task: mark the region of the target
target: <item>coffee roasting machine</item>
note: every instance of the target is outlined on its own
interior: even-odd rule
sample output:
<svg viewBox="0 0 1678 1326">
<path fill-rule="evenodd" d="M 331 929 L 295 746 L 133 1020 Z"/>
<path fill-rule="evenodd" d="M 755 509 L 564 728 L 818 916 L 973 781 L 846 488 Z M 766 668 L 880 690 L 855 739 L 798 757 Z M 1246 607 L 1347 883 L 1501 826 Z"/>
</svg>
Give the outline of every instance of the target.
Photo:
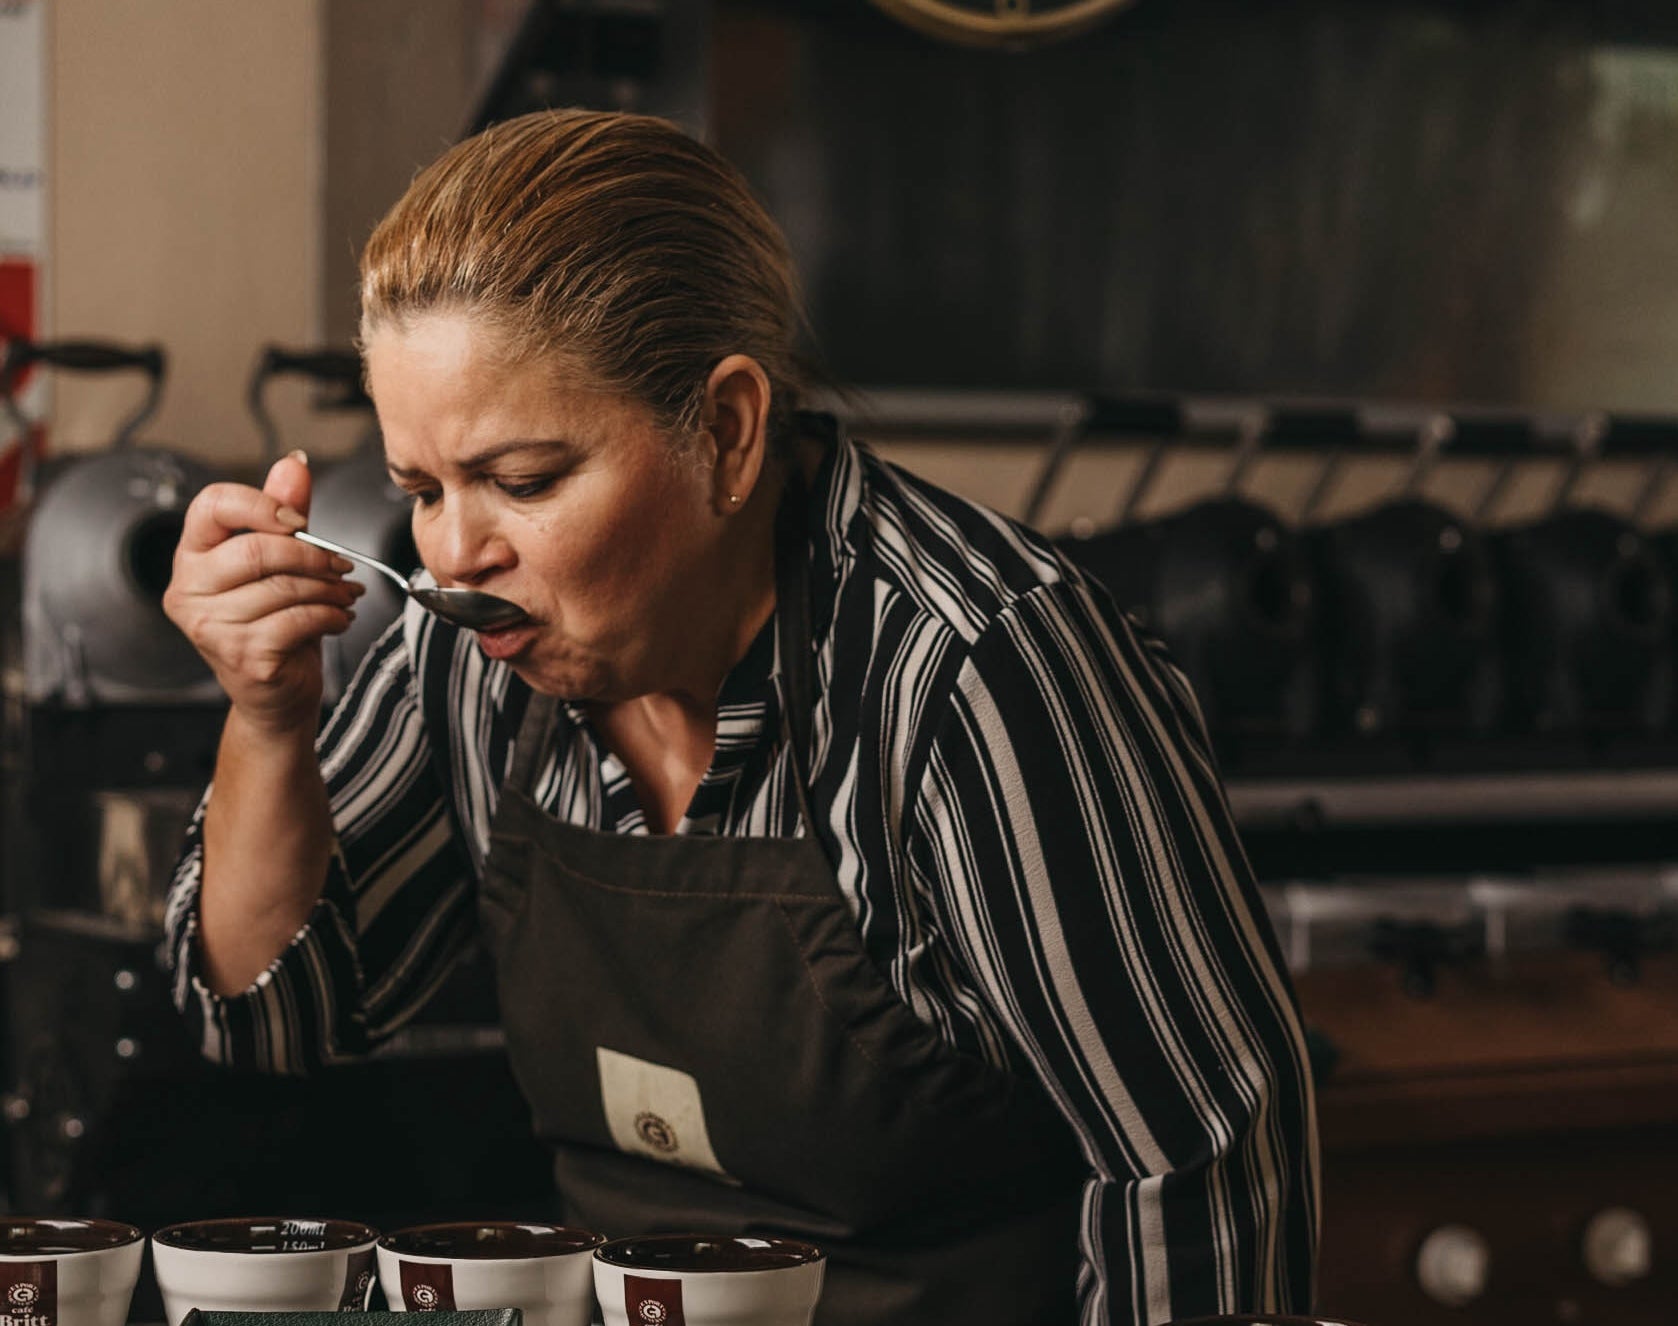
<svg viewBox="0 0 1678 1326">
<path fill-rule="evenodd" d="M 1658 524 L 1678 448 L 1678 419 L 1542 418 L 1371 405 L 1170 398 L 975 398 L 885 391 L 872 396 L 856 427 L 912 467 L 929 441 L 986 438 L 1025 495 L 1020 510 L 1168 645 L 1197 688 L 1249 857 L 1304 1006 L 1320 1093 L 1325 1180 L 1321 1311 L 1354 1319 L 1428 1326 L 1554 1321 L 1642 1326 L 1669 1320 L 1678 1289 L 1678 1051 L 1678 530 Z M 970 478 L 985 462 L 971 446 L 962 458 Z M 1037 455 L 1019 486 L 1021 451 Z"/>
<path fill-rule="evenodd" d="M 207 668 L 161 610 L 187 503 L 216 474 L 194 459 L 134 440 L 162 390 L 166 359 L 159 348 L 11 343 L 1 384 L 7 401 L 22 364 L 143 373 L 148 395 L 107 452 L 50 460 L 36 474 L 6 615 L 3 923 L 5 1195 L 7 1210 L 118 1216 L 149 1228 L 183 1218 L 306 1208 L 388 1222 L 475 1211 L 491 1217 L 543 1210 L 549 1173 L 504 1060 L 491 982 L 481 956 L 465 960 L 424 1015 L 369 1063 L 301 1079 L 276 1079 L 214 1067 L 203 1061 L 171 1004 L 160 949 L 163 900 L 183 833 L 211 769 L 226 702 Z M 313 525 L 338 539 L 417 565 L 406 535 L 406 507 L 388 481 L 376 435 L 349 457 L 317 464 Z M 323 408 L 365 409 L 354 353 L 264 349 L 251 379 L 250 400 L 270 460 L 279 444 L 263 402 L 272 379 L 295 375 L 315 383 Z M 401 611 L 394 593 L 363 598 L 355 638 L 336 641 L 326 659 L 331 703 L 378 632 Z M 154 1290 L 145 1280 L 136 1311 L 143 1312 Z"/>
</svg>

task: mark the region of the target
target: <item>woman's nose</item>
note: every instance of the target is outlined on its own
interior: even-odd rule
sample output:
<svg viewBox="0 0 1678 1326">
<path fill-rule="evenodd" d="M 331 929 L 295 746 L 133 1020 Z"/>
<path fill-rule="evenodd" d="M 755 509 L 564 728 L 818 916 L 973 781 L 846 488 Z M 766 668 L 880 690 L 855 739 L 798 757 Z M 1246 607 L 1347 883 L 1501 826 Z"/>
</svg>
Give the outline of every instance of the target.
<svg viewBox="0 0 1678 1326">
<path fill-rule="evenodd" d="M 509 569 L 516 559 L 511 545 L 504 536 L 492 514 L 463 494 L 451 501 L 447 496 L 415 531 L 415 538 L 424 563 L 441 584 L 476 585 L 500 571 Z"/>
</svg>

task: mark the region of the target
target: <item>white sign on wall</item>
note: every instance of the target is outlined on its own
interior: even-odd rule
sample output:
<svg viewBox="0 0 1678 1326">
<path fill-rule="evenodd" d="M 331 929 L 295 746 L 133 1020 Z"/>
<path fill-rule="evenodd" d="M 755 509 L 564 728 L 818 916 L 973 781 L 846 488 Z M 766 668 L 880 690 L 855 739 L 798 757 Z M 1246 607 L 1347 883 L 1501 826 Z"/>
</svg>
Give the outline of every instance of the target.
<svg viewBox="0 0 1678 1326">
<path fill-rule="evenodd" d="M 0 0 L 0 341 L 41 335 L 40 316 L 46 232 L 46 25 L 45 0 Z M 16 427 L 8 411 L 0 413 L 0 507 L 14 501 L 21 449 Z M 39 420 L 46 402 L 39 375 L 23 384 L 19 401 L 25 416 Z M 30 446 L 40 446 L 40 430 L 32 430 Z"/>
</svg>

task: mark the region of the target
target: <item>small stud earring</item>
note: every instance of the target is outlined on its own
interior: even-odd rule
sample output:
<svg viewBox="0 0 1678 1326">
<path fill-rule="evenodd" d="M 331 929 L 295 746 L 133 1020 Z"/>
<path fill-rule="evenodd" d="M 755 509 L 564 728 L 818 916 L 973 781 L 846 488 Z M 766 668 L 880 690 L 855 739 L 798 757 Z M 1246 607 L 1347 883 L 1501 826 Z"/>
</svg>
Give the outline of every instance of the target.
<svg viewBox="0 0 1678 1326">
<path fill-rule="evenodd" d="M 728 494 L 728 502 L 731 507 L 735 507 L 738 506 L 741 500 L 740 496 L 736 494 Z"/>
</svg>

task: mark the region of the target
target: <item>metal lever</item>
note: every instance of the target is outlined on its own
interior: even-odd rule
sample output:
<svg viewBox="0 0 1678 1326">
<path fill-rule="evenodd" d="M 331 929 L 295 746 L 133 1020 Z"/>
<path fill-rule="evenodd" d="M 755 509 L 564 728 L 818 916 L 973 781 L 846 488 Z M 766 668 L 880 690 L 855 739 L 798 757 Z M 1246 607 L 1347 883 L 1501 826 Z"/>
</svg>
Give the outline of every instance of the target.
<svg viewBox="0 0 1678 1326">
<path fill-rule="evenodd" d="M 340 388 L 339 396 L 323 403 L 321 408 L 338 410 L 371 409 L 372 405 L 363 385 L 361 357 L 353 350 L 329 349 L 296 351 L 269 344 L 262 351 L 252 372 L 247 388 L 247 405 L 262 437 L 264 458 L 271 461 L 278 457 L 281 445 L 278 430 L 266 406 L 265 395 L 268 382 L 275 377 L 288 376 L 302 377 L 317 383 Z"/>
<path fill-rule="evenodd" d="M 1678 916 L 1664 910 L 1648 914 L 1640 914 L 1618 909 L 1605 909 L 1580 906 L 1570 910 L 1565 921 L 1564 932 L 1570 944 L 1577 948 L 1594 950 L 1602 954 L 1611 980 L 1618 985 L 1634 985 L 1640 976 L 1642 960 L 1646 957 L 1672 950 L 1678 943 Z"/>
<path fill-rule="evenodd" d="M 1400 967 L 1402 987 L 1416 998 L 1429 998 L 1436 989 L 1438 968 L 1480 956 L 1484 951 L 1484 935 L 1475 928 L 1446 926 L 1432 921 L 1402 921 L 1387 916 L 1376 919 L 1369 946 L 1371 953 L 1378 958 L 1396 963 Z"/>
<path fill-rule="evenodd" d="M 111 443 L 114 449 L 127 449 L 141 424 L 154 413 L 160 401 L 167 363 L 166 354 L 161 345 L 151 344 L 134 347 L 112 342 L 85 340 L 38 342 L 16 338 L 7 343 L 4 361 L 0 366 L 0 398 L 15 425 L 27 430 L 28 424 L 15 402 L 17 384 L 26 368 L 39 364 L 76 372 L 141 371 L 149 378 L 148 392 L 142 402 L 119 427 Z"/>
</svg>

